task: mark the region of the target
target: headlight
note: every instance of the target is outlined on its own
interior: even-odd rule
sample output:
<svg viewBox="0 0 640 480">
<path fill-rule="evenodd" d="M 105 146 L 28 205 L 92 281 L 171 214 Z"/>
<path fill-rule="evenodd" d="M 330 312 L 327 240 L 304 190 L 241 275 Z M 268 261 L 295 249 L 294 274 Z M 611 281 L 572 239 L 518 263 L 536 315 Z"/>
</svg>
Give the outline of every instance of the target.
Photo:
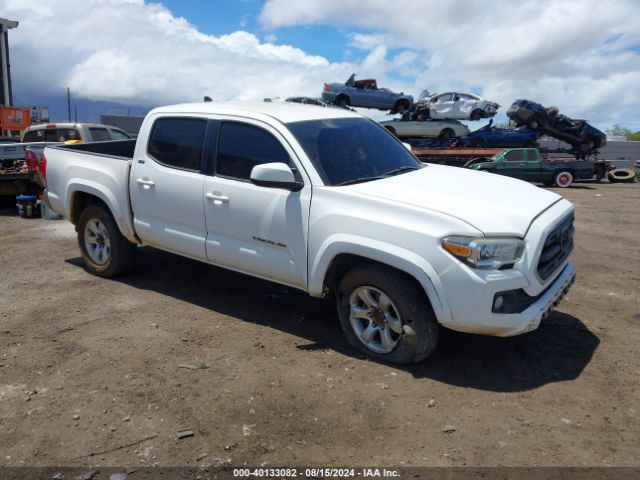
<svg viewBox="0 0 640 480">
<path fill-rule="evenodd" d="M 498 269 L 506 265 L 512 265 L 517 262 L 520 258 L 524 249 L 524 241 L 517 238 L 479 238 L 459 236 L 453 236 L 442 239 L 442 247 L 451 254 L 474 268 L 489 269 Z"/>
</svg>

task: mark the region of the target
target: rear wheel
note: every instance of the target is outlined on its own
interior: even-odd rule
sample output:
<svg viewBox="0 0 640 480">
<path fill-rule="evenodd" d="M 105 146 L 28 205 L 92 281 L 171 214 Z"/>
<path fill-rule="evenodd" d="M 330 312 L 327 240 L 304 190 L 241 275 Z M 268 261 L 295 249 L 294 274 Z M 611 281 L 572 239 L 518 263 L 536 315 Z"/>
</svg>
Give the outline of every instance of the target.
<svg viewBox="0 0 640 480">
<path fill-rule="evenodd" d="M 479 120 L 482 118 L 482 111 L 479 109 L 477 109 L 473 111 L 470 116 L 470 119 L 474 121 Z"/>
<path fill-rule="evenodd" d="M 345 108 L 349 106 L 350 104 L 349 98 L 345 96 L 342 96 L 338 98 L 336 104 L 341 107 Z"/>
<path fill-rule="evenodd" d="M 388 362 L 403 364 L 417 363 L 427 358 L 435 349 L 438 339 L 438 324 L 424 292 L 419 285 L 409 277 L 392 269 L 378 265 L 360 265 L 349 270 L 339 281 L 336 296 L 339 319 L 346 338 L 351 345 L 371 357 Z"/>
<path fill-rule="evenodd" d="M 81 214 L 77 226 L 79 246 L 86 268 L 89 272 L 102 277 L 111 277 L 125 272 L 132 266 L 137 248 L 135 244 L 131 243 L 122 235 L 111 214 L 106 207 L 100 204 L 92 204 L 85 208 Z"/>
<path fill-rule="evenodd" d="M 566 188 L 570 186 L 573 182 L 573 176 L 571 172 L 566 171 L 562 171 L 556 174 L 554 182 L 558 187 L 562 188 Z"/>
<path fill-rule="evenodd" d="M 395 129 L 392 127 L 385 127 L 387 130 L 395 136 L 397 137 L 397 133 Z"/>
<path fill-rule="evenodd" d="M 537 129 L 541 127 L 542 123 L 539 117 L 538 116 L 534 116 L 529 120 L 528 124 L 530 128 Z"/>
<path fill-rule="evenodd" d="M 483 140 L 475 140 L 471 142 L 471 146 L 473 147 L 482 148 L 486 145 L 485 144 Z"/>
<path fill-rule="evenodd" d="M 408 110 L 409 106 L 407 102 L 402 100 L 400 100 L 395 103 L 394 108 L 394 112 L 397 113 L 401 114 Z"/>
<path fill-rule="evenodd" d="M 452 129 L 446 128 L 441 131 L 438 137 L 439 139 L 443 139 L 447 140 L 453 138 L 454 138 L 454 132 Z"/>
</svg>

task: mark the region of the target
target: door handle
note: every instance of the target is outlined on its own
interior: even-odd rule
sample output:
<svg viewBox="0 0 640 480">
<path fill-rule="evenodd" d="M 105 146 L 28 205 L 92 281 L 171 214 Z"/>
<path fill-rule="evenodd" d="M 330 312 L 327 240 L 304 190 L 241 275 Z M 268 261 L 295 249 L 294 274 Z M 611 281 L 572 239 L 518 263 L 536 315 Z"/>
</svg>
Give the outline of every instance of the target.
<svg viewBox="0 0 640 480">
<path fill-rule="evenodd" d="M 139 178 L 135 181 L 140 185 L 141 185 L 149 187 L 154 187 L 156 183 L 150 180 L 145 180 L 141 178 Z"/>
<path fill-rule="evenodd" d="M 205 196 L 207 199 L 222 203 L 228 203 L 230 198 L 217 192 L 207 192 Z"/>
</svg>

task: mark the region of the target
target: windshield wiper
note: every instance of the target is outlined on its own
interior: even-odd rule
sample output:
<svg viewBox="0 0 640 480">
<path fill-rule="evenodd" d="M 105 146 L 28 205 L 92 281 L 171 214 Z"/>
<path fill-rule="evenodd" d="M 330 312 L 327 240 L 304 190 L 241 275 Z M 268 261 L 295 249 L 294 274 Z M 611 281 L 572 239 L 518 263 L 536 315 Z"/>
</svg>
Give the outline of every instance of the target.
<svg viewBox="0 0 640 480">
<path fill-rule="evenodd" d="M 336 184 L 336 186 L 342 186 L 366 182 L 375 180 L 379 180 L 390 176 L 394 176 L 408 171 L 418 170 L 420 167 L 410 166 L 403 166 L 398 168 L 391 170 L 382 175 L 378 176 L 359 177 L 354 179 L 349 180 Z"/>
<path fill-rule="evenodd" d="M 378 180 L 384 178 L 383 176 L 371 176 L 369 177 L 361 177 L 349 180 L 337 184 L 334 186 L 342 186 L 360 183 L 376 180 Z"/>
<path fill-rule="evenodd" d="M 384 174 L 385 177 L 393 176 L 402 173 L 419 169 L 419 167 L 411 166 L 404 166 L 397 168 L 390 171 Z"/>
</svg>

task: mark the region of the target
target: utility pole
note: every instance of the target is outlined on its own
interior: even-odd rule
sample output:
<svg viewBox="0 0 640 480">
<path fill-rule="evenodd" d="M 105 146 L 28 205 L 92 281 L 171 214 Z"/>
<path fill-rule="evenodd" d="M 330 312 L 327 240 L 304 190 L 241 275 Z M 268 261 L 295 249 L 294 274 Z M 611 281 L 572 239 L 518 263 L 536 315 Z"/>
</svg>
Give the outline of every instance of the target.
<svg viewBox="0 0 640 480">
<path fill-rule="evenodd" d="M 13 105 L 11 82 L 9 54 L 8 37 L 8 30 L 18 27 L 18 22 L 9 20 L 4 18 L 0 18 L 0 76 L 1 80 L 0 105 Z"/>
<path fill-rule="evenodd" d="M 78 123 L 78 122 L 77 105 L 74 105 L 74 122 L 77 123 Z"/>
</svg>

